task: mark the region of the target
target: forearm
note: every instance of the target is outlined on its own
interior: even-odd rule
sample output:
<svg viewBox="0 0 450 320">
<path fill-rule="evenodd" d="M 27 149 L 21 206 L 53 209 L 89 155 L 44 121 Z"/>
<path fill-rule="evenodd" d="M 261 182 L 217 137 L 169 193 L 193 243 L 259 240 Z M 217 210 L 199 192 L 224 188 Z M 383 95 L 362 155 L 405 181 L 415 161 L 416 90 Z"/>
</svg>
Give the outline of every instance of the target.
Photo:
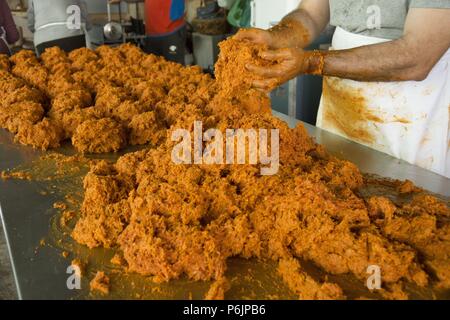
<svg viewBox="0 0 450 320">
<path fill-rule="evenodd" d="M 280 48 L 291 48 L 295 47 L 304 48 L 308 46 L 316 37 L 317 29 L 311 19 L 309 13 L 301 9 L 297 9 L 284 18 L 280 23 L 269 30 L 271 32 L 276 35 L 278 42 L 277 46 Z"/>
<path fill-rule="evenodd" d="M 419 81 L 425 79 L 434 66 L 450 47 L 450 9 L 438 9 L 416 8 L 409 11 L 405 25 L 403 37 L 394 41 L 347 50 L 325 53 L 323 75 L 342 77 L 362 81 L 403 81 L 414 80 Z"/>
<path fill-rule="evenodd" d="M 360 81 L 396 81 L 419 80 L 424 79 L 436 61 L 429 63 L 429 59 L 421 59 L 419 52 L 421 48 L 413 45 L 403 38 L 398 40 L 379 44 L 366 46 L 348 50 L 343 50 L 324 52 L 322 75 L 332 76 Z"/>
<path fill-rule="evenodd" d="M 278 48 L 305 48 L 317 38 L 325 28 L 329 21 L 329 4 L 328 0 L 304 0 L 298 8 L 283 18 L 281 23 L 269 30 L 275 34 L 278 41 Z"/>
</svg>

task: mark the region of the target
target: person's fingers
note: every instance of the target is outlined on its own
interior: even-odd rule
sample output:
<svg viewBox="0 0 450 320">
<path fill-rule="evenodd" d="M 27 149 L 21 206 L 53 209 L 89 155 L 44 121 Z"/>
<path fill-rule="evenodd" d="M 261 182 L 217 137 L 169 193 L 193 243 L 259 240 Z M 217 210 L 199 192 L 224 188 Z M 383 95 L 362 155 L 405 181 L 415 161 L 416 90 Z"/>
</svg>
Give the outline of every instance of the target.
<svg viewBox="0 0 450 320">
<path fill-rule="evenodd" d="M 258 35 L 258 31 L 255 29 L 241 29 L 233 38 L 237 40 L 251 40 L 257 36 Z"/>
<path fill-rule="evenodd" d="M 286 70 L 280 65 L 276 65 L 268 67 L 257 66 L 252 64 L 247 64 L 249 65 L 246 65 L 247 70 L 259 76 L 266 78 L 274 78 L 279 77 L 286 73 Z"/>
<path fill-rule="evenodd" d="M 233 38 L 237 40 L 248 40 L 254 43 L 263 44 L 270 44 L 267 42 L 270 42 L 267 35 L 265 35 L 265 31 L 260 29 L 254 28 L 250 28 L 248 29 L 241 29 Z"/>
<path fill-rule="evenodd" d="M 266 92 L 271 91 L 278 86 L 279 81 L 276 79 L 267 79 L 263 80 L 254 80 L 252 83 L 252 87 L 259 90 Z"/>
<path fill-rule="evenodd" d="M 254 29 L 241 29 L 237 34 L 232 37 L 237 40 L 251 39 L 254 35 L 255 34 Z"/>
<path fill-rule="evenodd" d="M 292 51 L 289 49 L 280 49 L 278 50 L 267 50 L 260 53 L 260 57 L 265 60 L 275 61 L 280 60 L 284 60 L 292 58 Z"/>
</svg>

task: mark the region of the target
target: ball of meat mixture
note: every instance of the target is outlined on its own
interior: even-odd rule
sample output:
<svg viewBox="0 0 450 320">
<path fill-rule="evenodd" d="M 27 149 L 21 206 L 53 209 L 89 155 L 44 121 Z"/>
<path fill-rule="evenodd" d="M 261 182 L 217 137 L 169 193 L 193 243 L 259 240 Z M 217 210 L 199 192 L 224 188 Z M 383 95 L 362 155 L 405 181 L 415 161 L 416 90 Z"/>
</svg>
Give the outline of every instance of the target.
<svg viewBox="0 0 450 320">
<path fill-rule="evenodd" d="M 4 54 L 0 54 L 0 70 L 4 70 L 8 71 L 10 68 L 10 64 L 8 56 Z"/>
<path fill-rule="evenodd" d="M 86 153 L 101 153 L 116 152 L 118 151 L 127 145 L 126 132 L 123 126 L 115 120 L 107 118 L 96 120 L 89 120 L 84 122 L 78 126 L 72 138 L 72 144 L 79 152 Z"/>
<path fill-rule="evenodd" d="M 62 128 L 55 122 L 48 118 L 44 118 L 43 120 L 35 124 L 28 123 L 23 125 L 19 127 L 19 130 L 15 138 L 16 141 L 23 144 L 32 146 L 32 147 L 44 150 L 44 151 L 51 148 L 56 148 L 60 146 L 60 142 L 64 139 L 64 133 Z"/>
<path fill-rule="evenodd" d="M 67 91 L 55 96 L 51 103 L 51 112 L 64 112 L 73 110 L 79 108 L 87 107 L 91 105 L 92 101 L 91 96 L 89 92 L 85 90 L 74 90 L 70 91 Z"/>
<path fill-rule="evenodd" d="M 4 105 L 8 105 L 20 102 L 27 102 L 27 101 L 39 103 L 44 106 L 46 101 L 44 94 L 39 90 L 35 88 L 31 88 L 27 86 L 22 86 L 22 87 L 12 90 L 9 92 L 5 92 L 1 95 L 2 101 L 0 102 Z"/>
<path fill-rule="evenodd" d="M 103 117 L 97 115 L 97 112 L 94 107 L 89 107 L 87 108 L 77 109 L 67 112 L 63 113 L 60 121 L 66 133 L 67 137 L 72 137 L 77 127 L 86 121 L 91 120 L 95 120 Z"/>
<path fill-rule="evenodd" d="M 8 130 L 13 133 L 17 133 L 20 127 L 29 124 L 31 125 L 36 123 L 42 119 L 44 115 L 44 110 L 41 104 L 29 101 L 22 102 L 14 103 L 13 104 L 0 108 L 0 127 L 4 128 Z"/>
<path fill-rule="evenodd" d="M 129 140 L 130 145 L 141 145 L 146 144 L 150 142 L 154 145 L 157 145 L 158 143 L 164 135 L 164 132 L 161 130 L 156 118 L 155 112 L 150 111 L 134 116 L 128 127 L 130 129 Z"/>
</svg>

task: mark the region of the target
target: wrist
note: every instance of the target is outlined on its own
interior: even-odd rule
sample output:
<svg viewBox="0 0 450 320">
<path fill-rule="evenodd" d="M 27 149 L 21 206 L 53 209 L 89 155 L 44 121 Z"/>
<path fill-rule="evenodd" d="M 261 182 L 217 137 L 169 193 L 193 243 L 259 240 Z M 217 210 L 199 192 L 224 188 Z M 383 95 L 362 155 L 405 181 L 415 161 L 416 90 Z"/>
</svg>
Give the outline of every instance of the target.
<svg viewBox="0 0 450 320">
<path fill-rule="evenodd" d="M 305 74 L 316 75 L 323 75 L 326 55 L 327 54 L 323 51 L 315 50 L 307 53 L 306 64 L 306 69 Z"/>
</svg>

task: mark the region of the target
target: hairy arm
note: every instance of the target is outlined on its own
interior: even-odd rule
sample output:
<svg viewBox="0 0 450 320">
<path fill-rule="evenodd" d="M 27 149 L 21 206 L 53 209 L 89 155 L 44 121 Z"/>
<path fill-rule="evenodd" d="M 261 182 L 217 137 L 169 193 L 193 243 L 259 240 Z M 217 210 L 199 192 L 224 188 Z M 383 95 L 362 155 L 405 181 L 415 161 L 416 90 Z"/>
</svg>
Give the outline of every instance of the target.
<svg viewBox="0 0 450 320">
<path fill-rule="evenodd" d="M 320 35 L 329 22 L 330 17 L 329 0 L 303 0 L 298 8 L 283 18 L 279 24 L 268 30 L 264 30 L 255 28 L 245 29 L 241 30 L 236 36 L 237 39 L 246 39 L 256 43 L 260 43 L 268 45 L 271 49 L 292 48 L 305 48 Z"/>
<path fill-rule="evenodd" d="M 330 13 L 329 0 L 303 0 L 298 8 L 283 18 L 281 22 L 270 30 L 273 33 L 279 38 L 281 48 L 293 47 L 304 48 L 313 42 L 323 31 L 329 22 L 330 18 Z"/>
<path fill-rule="evenodd" d="M 361 81 L 401 81 L 414 80 L 419 81 L 425 79 L 433 67 L 450 47 L 450 9 L 437 9 L 415 8 L 410 10 L 405 25 L 403 37 L 397 40 L 380 44 L 366 46 L 348 50 L 334 51 L 324 54 L 324 60 L 323 75 L 333 76 Z"/>
</svg>

